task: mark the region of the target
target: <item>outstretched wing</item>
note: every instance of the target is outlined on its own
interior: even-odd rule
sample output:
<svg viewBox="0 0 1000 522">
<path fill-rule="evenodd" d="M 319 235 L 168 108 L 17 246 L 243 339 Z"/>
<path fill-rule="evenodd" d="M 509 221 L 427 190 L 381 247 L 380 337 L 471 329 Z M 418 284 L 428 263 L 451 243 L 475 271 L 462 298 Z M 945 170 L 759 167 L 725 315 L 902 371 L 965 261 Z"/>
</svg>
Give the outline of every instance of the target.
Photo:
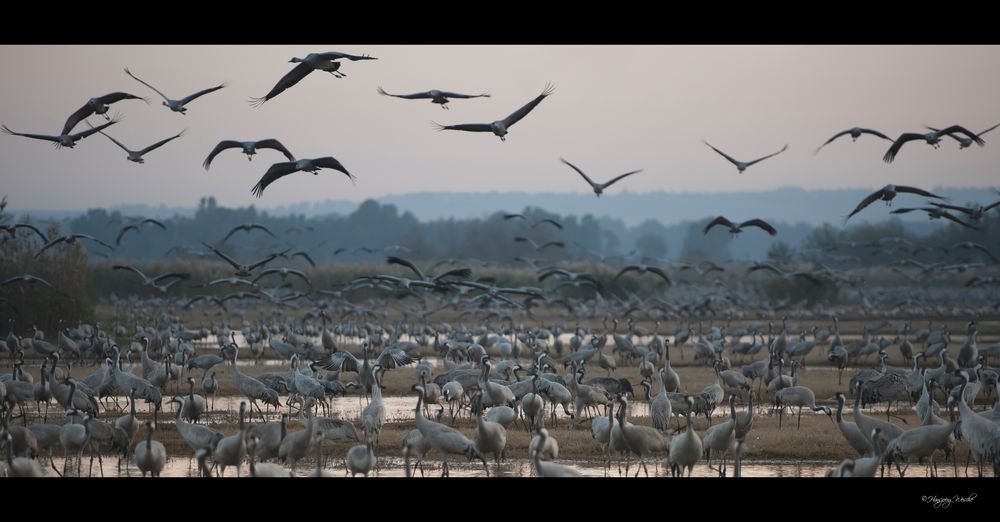
<svg viewBox="0 0 1000 522">
<path fill-rule="evenodd" d="M 131 77 L 146 86 L 153 90 L 162 97 L 165 101 L 172 101 L 167 97 L 160 91 L 154 87 L 142 80 L 138 78 L 131 73 L 127 67 L 123 70 Z"/>
<path fill-rule="evenodd" d="M 213 159 L 222 151 L 232 148 L 242 148 L 242 144 L 240 142 L 233 140 L 223 140 L 216 145 L 216 146 L 210 153 L 203 163 L 203 167 L 208 170 Z"/>
<path fill-rule="evenodd" d="M 442 125 L 432 121 L 432 125 L 439 131 L 444 130 L 456 130 L 474 132 L 492 132 L 493 130 L 492 126 L 488 124 L 473 123 L 469 124 Z"/>
<path fill-rule="evenodd" d="M 112 246 L 95 237 L 86 234 L 74 233 L 73 236 L 80 238 L 86 239 L 94 241 L 107 248 L 111 250 L 115 250 Z"/>
<path fill-rule="evenodd" d="M 234 227 L 227 233 L 227 234 L 222 241 L 222 243 L 224 243 L 236 232 L 240 230 L 244 230 L 248 228 L 244 225 L 238 225 Z"/>
<path fill-rule="evenodd" d="M 335 370 L 351 372 L 357 372 L 362 366 L 362 362 L 357 359 L 354 355 L 346 351 L 339 351 L 317 362 L 317 365 L 330 370 Z"/>
<path fill-rule="evenodd" d="M 128 225 L 121 228 L 118 233 L 116 237 L 116 245 L 120 245 L 122 239 L 126 233 L 130 230 L 138 230 L 138 226 L 134 225 Z"/>
<path fill-rule="evenodd" d="M 153 279 L 154 284 L 162 280 L 173 278 L 177 278 L 180 280 L 188 279 L 191 277 L 191 273 L 178 272 L 170 272 L 158 276 Z"/>
<path fill-rule="evenodd" d="M 264 225 L 257 223 L 253 223 L 249 225 L 250 230 L 251 229 L 258 229 L 263 231 L 267 233 L 276 239 L 277 239 L 275 235 Z"/>
<path fill-rule="evenodd" d="M 845 219 L 845 222 L 851 217 L 856 214 L 875 201 L 882 197 L 884 193 L 884 189 L 880 189 L 867 197 L 861 202 L 857 206 Z"/>
<path fill-rule="evenodd" d="M 838 138 L 842 136 L 851 132 L 851 128 L 837 133 L 826 141 L 819 147 L 818 147 L 814 153 L 818 153 L 820 149 L 821 149 L 826 145 L 832 142 Z"/>
<path fill-rule="evenodd" d="M 546 247 L 553 246 L 560 248 L 565 248 L 565 244 L 563 242 L 559 241 L 550 241 L 541 245 L 538 249 L 541 250 L 545 249 Z"/>
<path fill-rule="evenodd" d="M 981 136 L 997 128 L 998 127 L 1000 127 L 1000 123 L 997 124 L 977 134 L 977 136 Z"/>
<path fill-rule="evenodd" d="M 947 212 L 941 212 L 941 216 L 947 219 L 963 226 L 969 228 L 976 230 L 981 230 L 981 229 L 968 223 L 962 221 L 955 216 Z"/>
<path fill-rule="evenodd" d="M 989 257 L 995 262 L 997 262 L 997 258 L 988 250 L 984 246 L 977 243 L 971 242 L 963 243 L 955 246 L 963 246 L 963 247 L 976 249 L 984 253 Z"/>
<path fill-rule="evenodd" d="M 740 162 L 736 160 L 710 144 L 706 141 L 703 140 L 703 144 L 704 143 L 736 166 L 740 166 Z"/>
<path fill-rule="evenodd" d="M 411 262 L 405 259 L 395 256 L 388 256 L 386 260 L 388 264 L 394 264 L 407 267 L 416 274 L 419 280 L 424 281 L 428 279 L 424 274 L 418 267 Z"/>
<path fill-rule="evenodd" d="M 121 265 L 113 265 L 113 270 L 128 270 L 133 272 L 140 276 L 144 281 L 148 281 L 149 279 L 143 272 L 136 268 L 131 266 Z"/>
<path fill-rule="evenodd" d="M 375 360 L 375 364 L 379 365 L 387 369 L 399 366 L 405 366 L 415 362 L 406 352 L 401 349 L 395 348 L 385 348 L 382 352 Z"/>
<path fill-rule="evenodd" d="M 917 140 L 922 140 L 926 138 L 923 134 L 913 133 L 903 133 L 896 139 L 883 157 L 883 160 L 888 163 L 892 162 L 899 151 L 904 144 L 910 141 Z"/>
<path fill-rule="evenodd" d="M 742 228 L 748 226 L 755 226 L 764 230 L 770 235 L 773 236 L 777 234 L 777 231 L 771 225 L 764 221 L 760 219 L 751 219 L 740 224 L 739 227 Z"/>
<path fill-rule="evenodd" d="M 432 280 L 436 282 L 439 282 L 448 277 L 452 277 L 469 278 L 472 274 L 472 270 L 466 267 L 462 268 L 454 269 L 447 271 L 435 276 Z"/>
<path fill-rule="evenodd" d="M 601 185 L 603 190 L 609 187 L 613 184 L 622 179 L 633 174 L 639 173 L 643 170 L 641 168 L 640 170 L 632 171 L 621 175 Z"/>
<path fill-rule="evenodd" d="M 893 141 L 891 138 L 882 133 L 878 131 L 873 129 L 861 128 L 859 132 L 874 135 L 889 141 Z"/>
<path fill-rule="evenodd" d="M 540 220 L 536 221 L 531 227 L 534 228 L 543 223 L 549 223 L 555 226 L 562 231 L 563 226 L 555 220 L 550 218 Z"/>
<path fill-rule="evenodd" d="M 569 166 L 581 175 L 591 186 L 595 188 L 599 186 L 592 180 L 581 170 L 577 167 L 566 160 L 562 158 L 559 158 L 562 162 Z"/>
<path fill-rule="evenodd" d="M 102 131 L 97 131 L 106 137 L 110 140 L 115 144 L 125 151 L 130 154 L 133 152 L 125 146 L 120 142 L 115 139 Z"/>
<path fill-rule="evenodd" d="M 88 103 L 70 115 L 66 121 L 61 133 L 63 135 L 68 135 L 70 132 L 78 123 L 94 113 L 94 110 L 89 103 Z"/>
<path fill-rule="evenodd" d="M 543 99 L 554 92 L 554 87 L 549 83 L 541 94 L 527 104 L 505 118 L 503 121 L 505 127 L 509 128 L 519 121 L 535 108 Z"/>
<path fill-rule="evenodd" d="M 748 274 L 758 270 L 768 270 L 783 276 L 785 273 L 772 265 L 765 263 L 758 263 L 754 263 L 749 269 L 748 267 Z"/>
<path fill-rule="evenodd" d="M 293 154 L 276 139 L 270 138 L 257 141 L 255 147 L 259 149 L 262 148 L 277 150 L 284 154 L 289 161 L 294 161 L 296 160 Z"/>
<path fill-rule="evenodd" d="M 776 152 L 754 160 L 747 163 L 746 166 L 748 167 L 757 163 L 764 160 L 777 155 L 787 150 L 788 146 L 787 143 L 783 148 Z"/>
<path fill-rule="evenodd" d="M 316 264 L 315 262 L 308 253 L 303 251 L 292 253 L 291 257 L 295 258 L 294 257 L 298 256 L 304 258 L 308 262 L 309 262 L 311 266 L 315 268 Z"/>
<path fill-rule="evenodd" d="M 703 232 L 707 236 L 707 232 L 713 227 L 719 225 L 723 225 L 731 228 L 735 225 L 726 218 L 722 216 L 719 216 L 713 220 L 706 225 Z"/>
<path fill-rule="evenodd" d="M 532 240 L 528 238 L 520 236 L 517 236 L 513 238 L 515 242 L 526 242 L 532 245 L 533 248 L 537 249 L 539 248 L 537 244 Z"/>
<path fill-rule="evenodd" d="M 54 239 L 46 244 L 36 253 L 34 257 L 39 257 L 44 251 L 53 246 L 61 242 L 66 240 L 66 235 L 58 238 Z"/>
<path fill-rule="evenodd" d="M 252 193 L 260 199 L 265 188 L 278 179 L 282 177 L 295 172 L 298 170 L 296 162 L 280 162 L 272 165 L 252 189 Z"/>
<path fill-rule="evenodd" d="M 252 270 L 269 262 L 281 255 L 287 253 L 292 248 L 288 248 L 283 251 L 277 253 L 273 253 L 267 257 L 247 267 Z"/>
<path fill-rule="evenodd" d="M 11 130 L 5 125 L 0 126 L 4 132 L 8 134 L 36 139 L 44 140 L 59 143 L 61 142 L 60 137 L 56 136 L 45 135 L 25 133 L 21 133 L 15 132 Z"/>
<path fill-rule="evenodd" d="M 961 126 L 957 125 L 953 125 L 938 132 L 940 134 L 963 133 L 979 145 L 983 146 L 985 142 L 977 135 L 968 130 Z"/>
<path fill-rule="evenodd" d="M 49 287 L 54 289 L 54 286 L 46 280 L 36 276 L 30 275 L 21 275 L 19 276 L 14 276 L 4 280 L 5 281 L 0 282 L 0 286 L 2 286 L 16 282 L 41 283 Z"/>
<path fill-rule="evenodd" d="M 97 101 L 105 105 L 116 103 L 116 102 L 128 99 L 136 99 L 144 101 L 148 104 L 149 102 L 146 98 L 123 92 L 113 92 L 100 97 L 96 98 Z"/>
<path fill-rule="evenodd" d="M 432 98 L 429 91 L 428 92 L 424 92 L 402 95 L 387 93 L 380 85 L 377 89 L 378 92 L 383 95 L 407 99 L 423 99 Z"/>
<path fill-rule="evenodd" d="M 161 222 L 155 219 L 151 218 L 147 218 L 140 222 L 140 225 L 149 223 L 155 225 L 159 227 L 163 230 L 166 230 L 166 226 Z"/>
<path fill-rule="evenodd" d="M 29 223 L 18 223 L 11 226 L 10 228 L 12 235 L 15 233 L 18 228 L 26 228 L 32 231 L 38 235 L 43 241 L 47 241 L 48 239 L 37 227 Z"/>
<path fill-rule="evenodd" d="M 223 88 L 228 84 L 224 83 L 217 86 L 202 90 L 188 96 L 180 100 L 181 105 L 186 104 L 195 99 L 209 93 L 214 92 Z"/>
<path fill-rule="evenodd" d="M 229 263 L 238 270 L 242 267 L 234 260 L 230 257 L 212 246 L 202 241 L 201 244 L 213 251 L 217 255 Z"/>
<path fill-rule="evenodd" d="M 925 190 L 914 187 L 897 185 L 895 188 L 897 192 L 902 192 L 911 193 L 919 195 L 926 197 L 931 197 L 939 199 L 945 199 L 945 198 L 935 195 Z"/>
<path fill-rule="evenodd" d="M 657 267 L 647 267 L 647 271 L 657 275 L 663 279 L 669 285 L 673 284 L 666 273 L 661 269 Z"/>
<path fill-rule="evenodd" d="M 331 156 L 318 158 L 313 160 L 313 164 L 320 167 L 333 169 L 341 172 L 347 175 L 351 180 L 353 184 L 356 180 L 355 176 L 349 172 L 347 170 L 340 162 Z"/>
<path fill-rule="evenodd" d="M 324 53 L 317 53 L 320 57 L 326 60 L 347 59 L 352 61 L 365 60 L 377 60 L 377 58 L 366 55 L 351 55 L 346 53 L 338 52 L 326 52 Z"/>
<path fill-rule="evenodd" d="M 639 266 L 630 265 L 632 266 L 627 266 L 622 269 L 615 277 L 612 281 L 617 281 L 620 277 L 626 273 L 626 272 L 631 271 L 639 270 Z"/>
<path fill-rule="evenodd" d="M 156 149 L 171 141 L 184 135 L 186 131 L 186 129 L 173 136 L 160 141 L 153 144 L 143 149 L 139 153 L 141 156 Z"/>
<path fill-rule="evenodd" d="M 119 121 L 118 119 L 114 119 L 110 121 L 97 127 L 92 127 L 85 131 L 72 135 L 73 140 L 79 140 L 90 136 L 103 130 Z M 118 141 L 112 140 L 113 141 L 125 150 L 131 152 L 130 150 L 122 146 Z"/>
<path fill-rule="evenodd" d="M 297 83 L 314 70 L 308 63 L 301 62 L 290 71 L 283 76 L 277 83 L 264 97 L 258 98 L 250 98 L 250 105 L 257 108 L 267 101 L 275 97 L 284 91 Z"/>
<path fill-rule="evenodd" d="M 935 207 L 948 209 L 962 212 L 969 215 L 973 215 L 975 212 L 971 209 L 964 207 L 956 206 L 942 203 L 934 202 L 930 202 L 931 205 Z M 892 213 L 896 213 L 895 211 Z"/>
<path fill-rule="evenodd" d="M 467 95 L 465 94 L 441 91 L 441 95 L 447 98 L 464 99 L 480 97 L 491 97 L 490 93 L 485 93 L 474 95 Z"/>
</svg>

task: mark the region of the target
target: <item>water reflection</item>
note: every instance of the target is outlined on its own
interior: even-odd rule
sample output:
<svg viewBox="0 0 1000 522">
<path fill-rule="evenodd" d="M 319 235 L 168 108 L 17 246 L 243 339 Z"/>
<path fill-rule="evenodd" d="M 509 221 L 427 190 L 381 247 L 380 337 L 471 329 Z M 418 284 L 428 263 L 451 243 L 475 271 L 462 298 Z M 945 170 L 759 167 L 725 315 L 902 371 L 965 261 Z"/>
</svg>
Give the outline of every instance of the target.
<svg viewBox="0 0 1000 522">
<path fill-rule="evenodd" d="M 837 461 L 797 461 L 763 462 L 743 461 L 742 468 L 742 477 L 792 477 L 797 478 L 824 477 L 827 471 L 836 467 Z M 620 476 L 615 463 L 609 473 L 600 461 L 582 461 L 558 460 L 560 464 L 566 465 L 588 477 L 625 477 L 623 464 Z M 495 464 L 489 462 L 489 476 L 520 477 L 529 477 L 533 475 L 533 465 L 526 459 L 512 459 L 502 463 L 498 473 Z M 198 477 L 197 462 L 193 459 L 173 457 L 168 459 L 161 477 Z M 452 458 L 449 461 L 449 475 L 456 477 L 486 477 L 486 472 L 481 463 Z M 405 477 L 404 460 L 398 457 L 379 457 L 379 469 L 369 476 L 374 477 Z M 116 457 L 106 457 L 104 465 L 104 477 L 141 477 L 139 470 L 131 462 L 127 472 L 123 464 L 120 474 L 116 466 Z M 325 458 L 324 472 L 336 476 L 347 476 L 341 457 L 330 456 Z M 669 468 L 663 459 L 646 461 L 650 477 L 669 477 Z M 426 478 L 441 477 L 441 460 L 428 459 L 423 462 L 423 471 Z M 315 471 L 317 462 L 313 460 L 300 460 L 296 472 L 296 477 L 307 477 Z M 691 477 L 718 477 L 718 470 L 709 468 L 705 463 L 699 463 L 694 469 Z M 956 477 L 954 468 L 947 463 L 940 463 L 938 469 L 938 477 Z M 906 477 L 925 477 L 925 466 L 911 465 L 906 473 Z M 57 476 L 48 464 L 48 457 L 43 457 L 43 470 L 47 476 Z M 89 459 L 85 456 L 82 467 L 83 477 L 88 475 Z M 240 469 L 240 476 L 249 477 L 249 469 L 245 461 Z M 62 470 L 63 459 L 56 456 L 53 460 L 56 467 Z M 76 459 L 72 458 L 70 476 L 76 476 Z M 628 477 L 633 478 L 636 472 L 634 459 L 630 467 Z M 236 470 L 230 466 L 225 475 L 236 477 Z M 886 477 L 898 477 L 896 473 L 886 467 Z M 96 460 L 93 469 L 94 476 L 101 476 Z M 959 466 L 957 477 L 965 477 L 963 467 Z M 421 477 L 420 469 L 414 469 L 415 477 Z M 975 467 L 970 467 L 970 476 L 975 476 Z M 640 472 L 638 477 L 645 478 L 645 472 Z M 728 474 L 732 475 L 732 467 L 730 462 Z"/>
</svg>

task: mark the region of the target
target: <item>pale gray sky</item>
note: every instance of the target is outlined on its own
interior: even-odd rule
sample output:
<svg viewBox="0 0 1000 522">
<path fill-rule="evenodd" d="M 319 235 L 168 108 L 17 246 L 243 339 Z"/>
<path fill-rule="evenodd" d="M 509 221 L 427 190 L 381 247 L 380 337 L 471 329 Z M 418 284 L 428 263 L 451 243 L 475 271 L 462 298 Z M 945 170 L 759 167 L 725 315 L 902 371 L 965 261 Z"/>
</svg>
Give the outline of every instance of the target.
<svg viewBox="0 0 1000 522">
<path fill-rule="evenodd" d="M 332 44 L 315 46 L 1 46 L 0 122 L 19 132 L 57 135 L 68 116 L 92 97 L 120 90 L 150 98 L 150 105 L 128 100 L 113 106 L 125 119 L 107 132 L 135 150 L 188 128 L 185 136 L 148 155 L 143 166 L 126 161 L 124 152 L 99 134 L 81 141 L 75 149 L 54 150 L 50 143 L 0 134 L 0 193 L 7 194 L 14 208 L 73 209 L 131 203 L 191 206 L 203 195 L 215 195 L 221 204 L 270 206 L 329 199 L 353 199 L 422 191 L 471 191 L 590 192 L 588 185 L 558 159 L 563 156 L 600 182 L 641 167 L 644 171 L 613 186 L 608 192 L 761 190 L 790 185 L 808 188 L 879 187 L 891 182 L 925 187 L 1000 185 L 1000 129 L 984 137 L 988 146 L 961 150 L 949 140 L 937 151 L 919 142 L 907 144 L 891 166 L 882 162 L 887 142 L 867 135 L 853 143 L 845 136 L 813 156 L 814 149 L 836 132 L 858 125 L 878 129 L 893 137 L 928 126 L 964 125 L 976 133 L 1000 121 L 1000 46 L 401 46 Z M 335 156 L 359 179 L 355 187 L 341 173 L 293 174 L 269 186 L 259 201 L 249 191 L 272 162 L 285 160 L 277 151 L 262 151 L 251 163 L 236 149 L 219 154 L 208 173 L 200 163 L 221 139 L 249 140 L 277 137 L 298 157 Z M 378 61 L 344 62 L 345 80 L 317 71 L 257 110 L 246 104 L 249 97 L 263 96 L 291 68 L 290 57 L 331 50 L 374 55 Z M 430 124 L 478 123 L 503 118 L 538 95 L 549 81 L 557 90 L 511 130 L 505 143 L 490 133 L 435 132 Z M 405 100 L 377 95 L 378 85 L 395 94 L 437 89 L 468 93 L 491 92 L 492 98 L 453 101 L 446 112 L 427 100 Z M 123 73 L 124 67 L 175 99 L 228 80 L 229 87 L 191 102 L 186 116 L 168 111 L 156 94 Z M 789 145 L 789 150 L 742 173 L 700 142 L 702 138 L 744 162 Z"/>
</svg>

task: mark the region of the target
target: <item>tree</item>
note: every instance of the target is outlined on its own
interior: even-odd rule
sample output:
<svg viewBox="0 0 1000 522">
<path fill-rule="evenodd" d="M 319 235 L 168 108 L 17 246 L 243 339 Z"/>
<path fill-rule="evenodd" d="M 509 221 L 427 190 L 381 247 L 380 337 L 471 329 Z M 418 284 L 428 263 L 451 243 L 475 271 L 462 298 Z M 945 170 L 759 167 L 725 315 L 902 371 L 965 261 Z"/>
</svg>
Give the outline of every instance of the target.
<svg viewBox="0 0 1000 522">
<path fill-rule="evenodd" d="M 54 289 L 40 284 L 13 283 L 0 287 L 0 320 L 5 324 L 8 317 L 16 318 L 19 331 L 22 335 L 28 326 L 35 325 L 44 330 L 54 330 L 61 319 L 72 325 L 79 320 L 93 320 L 93 304 L 88 297 L 86 285 L 88 269 L 87 257 L 81 244 L 61 244 L 47 250 L 39 258 L 34 257 L 42 245 L 41 239 L 30 233 L 19 231 L 15 237 L 7 237 L 0 246 L 0 280 L 20 275 L 29 274 L 43 279 L 54 285 Z M 7 201 L 5 196 L 0 202 L 0 224 L 10 224 L 6 211 Z M 53 224 L 44 231 L 48 237 L 54 238 L 62 234 L 58 224 Z"/>
<path fill-rule="evenodd" d="M 768 249 L 767 254 L 768 260 L 778 263 L 786 263 L 791 261 L 794 255 L 794 249 L 786 243 L 782 241 L 777 241 Z"/>
<path fill-rule="evenodd" d="M 639 237 L 636 241 L 636 247 L 642 257 L 661 258 L 666 257 L 667 249 L 667 242 L 660 236 L 648 233 Z"/>
<path fill-rule="evenodd" d="M 718 263 L 725 262 L 731 259 L 730 243 L 731 239 L 725 234 L 703 234 L 703 228 L 709 221 L 700 222 L 693 222 L 689 225 L 682 249 L 681 259 L 685 261 L 695 261 L 710 260 Z"/>
</svg>

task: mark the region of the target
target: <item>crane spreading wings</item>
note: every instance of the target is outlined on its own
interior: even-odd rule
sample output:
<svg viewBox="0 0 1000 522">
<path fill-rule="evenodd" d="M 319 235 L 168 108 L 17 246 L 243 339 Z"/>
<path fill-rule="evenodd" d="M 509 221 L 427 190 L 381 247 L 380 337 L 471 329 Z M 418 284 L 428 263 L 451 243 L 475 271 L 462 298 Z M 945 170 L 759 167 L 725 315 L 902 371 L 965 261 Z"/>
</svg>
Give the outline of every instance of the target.
<svg viewBox="0 0 1000 522">
<path fill-rule="evenodd" d="M 525 105 L 502 120 L 495 121 L 491 123 L 482 123 L 447 125 L 448 126 L 432 123 L 438 130 L 457 130 L 473 132 L 492 132 L 504 141 L 509 128 L 522 119 L 536 107 L 541 101 L 554 92 L 554 88 L 550 83 L 541 94 Z"/>
</svg>

